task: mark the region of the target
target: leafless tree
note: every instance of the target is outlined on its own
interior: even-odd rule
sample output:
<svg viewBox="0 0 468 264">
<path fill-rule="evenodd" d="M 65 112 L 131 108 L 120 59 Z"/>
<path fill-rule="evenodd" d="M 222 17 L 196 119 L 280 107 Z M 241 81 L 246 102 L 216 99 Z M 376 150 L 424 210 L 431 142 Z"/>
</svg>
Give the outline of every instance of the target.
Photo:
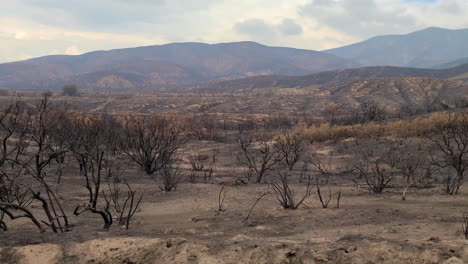
<svg viewBox="0 0 468 264">
<path fill-rule="evenodd" d="M 321 156 L 317 153 L 313 153 L 308 161 L 308 165 L 310 164 L 315 172 L 320 174 L 326 179 L 326 183 L 328 183 L 329 179 L 332 174 L 332 165 L 333 157 L 332 153 L 329 153 L 329 154 L 325 156 Z"/>
<path fill-rule="evenodd" d="M 79 165 L 81 174 L 85 181 L 85 187 L 88 192 L 88 202 L 76 207 L 73 214 L 79 215 L 87 211 L 101 216 L 104 222 L 104 229 L 109 229 L 113 222 L 110 210 L 110 203 L 106 198 L 103 206 L 100 205 L 100 196 L 105 195 L 102 189 L 102 185 L 105 179 L 112 178 L 114 171 L 114 155 L 117 145 L 115 141 L 116 135 L 114 132 L 116 130 L 111 124 L 108 116 L 97 114 L 76 115 L 74 122 L 76 124 L 73 129 L 76 134 L 72 143 L 73 154 Z"/>
<path fill-rule="evenodd" d="M 360 179 L 364 179 L 370 191 L 377 193 L 382 193 L 395 178 L 394 169 L 395 165 L 383 158 L 375 155 L 377 154 L 370 150 L 364 150 L 358 154 L 355 162 L 354 167 L 357 172 Z M 379 146 L 375 146 L 376 148 Z"/>
<path fill-rule="evenodd" d="M 310 160 L 310 164 L 312 164 L 312 167 L 318 175 L 316 177 L 316 191 L 320 202 L 323 208 L 327 208 L 334 197 L 336 197 L 336 208 L 339 208 L 342 194 L 341 187 L 338 192 L 333 192 L 330 185 L 330 178 L 333 174 L 332 169 L 332 157 L 333 159 L 332 153 L 328 153 L 328 157 L 322 157 L 316 153 L 315 153 Z M 327 188 L 327 193 L 324 192 L 322 188 L 324 184 Z"/>
<path fill-rule="evenodd" d="M 180 168 L 178 164 L 171 163 L 164 166 L 158 172 L 158 173 L 162 179 L 162 183 L 159 188 L 163 191 L 168 192 L 174 191 L 176 190 L 181 179 L 183 175 L 182 174 L 180 170 Z"/>
<path fill-rule="evenodd" d="M 166 167 L 170 167 L 170 163 L 174 162 L 174 156 L 177 151 L 185 141 L 182 137 L 182 129 L 174 116 L 166 115 L 154 115 L 147 117 L 140 115 L 128 115 L 120 117 L 123 127 L 123 131 L 121 137 L 121 147 L 124 153 L 133 161 L 140 166 L 146 174 L 151 175 Z"/>
<path fill-rule="evenodd" d="M 112 173 L 107 173 L 107 175 L 111 176 L 106 178 L 107 186 L 107 192 L 104 192 L 104 198 L 110 202 L 113 206 L 113 210 L 118 214 L 122 214 L 122 207 L 121 200 L 123 196 L 122 191 L 122 185 L 123 185 L 125 181 L 122 175 L 124 171 L 120 166 L 114 165 L 117 168 L 112 171 Z"/>
<path fill-rule="evenodd" d="M 372 122 L 379 122 L 383 121 L 386 117 L 387 114 L 385 109 L 375 103 L 362 103 L 361 106 L 359 114 L 361 121 L 360 121 L 363 125 L 363 123 Z"/>
<path fill-rule="evenodd" d="M 202 104 L 202 108 L 199 114 L 194 115 L 188 120 L 190 129 L 195 136 L 199 140 L 214 140 L 218 137 L 219 131 L 219 126 L 217 121 L 214 116 L 210 115 L 207 111 L 207 104 L 203 105 Z"/>
<path fill-rule="evenodd" d="M 62 108 L 52 106 L 47 96 L 44 96 L 37 104 L 34 110 L 30 112 L 28 117 L 23 119 L 23 125 L 27 128 L 26 139 L 30 144 L 30 149 L 22 160 L 15 161 L 24 168 L 25 172 L 38 182 L 46 197 L 42 197 L 41 191 L 33 191 L 33 198 L 41 202 L 44 212 L 48 219 L 47 225 L 51 227 L 54 232 L 65 232 L 71 229 L 68 219 L 60 200 L 49 183 L 46 169 L 52 161 L 70 151 L 70 148 L 65 139 L 69 137 L 69 125 L 67 117 L 67 111 Z"/>
<path fill-rule="evenodd" d="M 287 132 L 276 137 L 275 147 L 280 154 L 284 163 L 285 163 L 289 170 L 292 171 L 297 162 L 299 162 L 302 157 L 304 153 L 304 146 L 303 141 L 300 134 L 292 132 Z"/>
<path fill-rule="evenodd" d="M 280 181 L 279 183 L 272 183 L 272 187 L 279 203 L 285 209 L 291 209 L 295 210 L 304 203 L 305 199 L 311 195 L 311 176 L 307 175 L 308 180 L 306 184 L 306 189 L 304 194 L 298 201 L 294 191 L 290 188 L 289 181 L 289 172 L 278 171 L 278 174 Z"/>
<path fill-rule="evenodd" d="M 126 198 L 121 193 L 121 186 L 122 182 L 116 181 L 115 176 L 113 184 L 109 184 L 109 192 L 107 196 L 105 192 L 103 192 L 104 198 L 108 204 L 114 203 L 113 209 L 114 208 L 118 216 L 119 222 L 120 225 L 124 225 L 126 230 L 128 230 L 131 222 L 131 220 L 139 208 L 144 195 L 143 193 L 139 194 L 137 190 L 132 189 L 131 185 L 127 181 L 123 180 L 123 184 L 127 187 Z"/>
<path fill-rule="evenodd" d="M 250 131 L 241 131 L 238 136 L 237 141 L 241 151 L 239 159 L 241 161 L 242 165 L 246 167 L 248 171 L 248 175 L 255 175 L 256 179 L 255 180 L 256 183 L 261 183 L 264 177 L 267 173 L 273 169 L 276 164 L 282 161 L 281 154 L 277 150 L 274 145 L 271 139 L 267 135 L 262 135 L 258 140 L 254 141 L 254 137 Z"/>
<path fill-rule="evenodd" d="M 18 162 L 19 157 L 23 155 L 26 143 L 24 142 L 26 129 L 21 123 L 21 116 L 23 111 L 21 105 L 21 101 L 19 98 L 11 102 L 11 104 L 0 112 L 0 204 L 0 230 L 7 231 L 8 227 L 4 219 L 6 215 L 12 220 L 20 218 L 29 218 L 38 228 L 42 232 L 46 231 L 38 220 L 28 208 L 33 199 L 30 190 L 31 186 L 24 183 L 22 167 L 15 166 Z"/>
<path fill-rule="evenodd" d="M 435 168 L 432 164 L 428 154 L 411 148 L 410 144 L 407 142 L 403 142 L 399 148 L 398 153 L 399 157 L 396 166 L 406 179 L 408 187 L 412 187 L 427 188 L 431 186 L 434 180 L 433 175 L 435 171 Z"/>
<path fill-rule="evenodd" d="M 214 175 L 217 158 L 218 149 L 212 150 L 211 155 L 201 153 L 198 149 L 192 149 L 188 155 L 188 159 L 191 167 L 190 170 L 190 182 L 195 183 L 199 177 L 203 177 L 204 182 L 211 180 L 213 173 Z"/>
<path fill-rule="evenodd" d="M 446 123 L 438 126 L 434 134 L 429 138 L 438 150 L 438 152 L 433 157 L 433 164 L 438 167 L 443 169 L 447 169 L 447 173 L 444 178 L 445 188 L 445 192 L 451 195 L 456 195 L 465 181 L 466 172 L 468 168 L 468 114 L 450 114 Z"/>
<path fill-rule="evenodd" d="M 340 115 L 341 109 L 339 105 L 337 104 L 331 103 L 326 105 L 323 111 L 323 113 L 326 119 L 329 123 L 331 125 L 335 125 L 337 122 L 338 115 Z"/>
<path fill-rule="evenodd" d="M 326 184 L 328 189 L 327 191 L 328 195 L 326 197 L 321 186 L 323 184 L 320 180 L 321 176 L 317 176 L 316 179 L 316 188 L 318 197 L 321 204 L 324 209 L 328 208 L 329 205 L 333 198 L 334 197 L 336 196 L 336 208 L 340 208 L 340 202 L 341 200 L 342 194 L 341 187 L 338 192 L 333 192 L 330 185 L 328 179 Z"/>
</svg>

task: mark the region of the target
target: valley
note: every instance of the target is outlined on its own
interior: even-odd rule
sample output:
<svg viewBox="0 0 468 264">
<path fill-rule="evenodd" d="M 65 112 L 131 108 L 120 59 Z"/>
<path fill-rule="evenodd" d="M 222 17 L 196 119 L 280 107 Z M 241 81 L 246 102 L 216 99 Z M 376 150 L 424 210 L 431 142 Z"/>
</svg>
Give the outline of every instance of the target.
<svg viewBox="0 0 468 264">
<path fill-rule="evenodd" d="M 79 55 L 53 55 L 0 64 L 0 147 L 0 263 L 49 264 L 101 264 L 192 263 L 208 264 L 237 263 L 294 264 L 350 263 L 363 264 L 374 263 L 451 264 L 468 263 L 468 190 L 466 184 L 468 173 L 468 30 L 453 30 L 432 27 L 406 34 L 377 36 L 354 44 L 321 51 L 269 46 L 250 41 L 219 43 L 183 42 L 90 52 Z M 279 27 L 291 26 L 292 21 L 286 20 Z M 262 25 L 275 34 L 274 25 Z M 341 2 L 320 3 L 335 6 Z"/>
</svg>

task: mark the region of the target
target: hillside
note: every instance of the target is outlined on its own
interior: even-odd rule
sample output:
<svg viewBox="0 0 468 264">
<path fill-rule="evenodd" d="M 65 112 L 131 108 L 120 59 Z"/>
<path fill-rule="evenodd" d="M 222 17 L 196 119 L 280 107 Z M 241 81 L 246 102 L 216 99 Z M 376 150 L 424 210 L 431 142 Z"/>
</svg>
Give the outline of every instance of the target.
<svg viewBox="0 0 468 264">
<path fill-rule="evenodd" d="M 433 66 L 432 68 L 437 69 L 445 69 L 455 67 L 466 64 L 468 64 L 468 57 L 460 59 L 459 59 L 445 63 Z"/>
<path fill-rule="evenodd" d="M 443 109 L 448 106 L 452 107 L 463 98 L 468 102 L 468 85 L 460 81 L 454 81 L 430 78 L 407 77 L 405 78 L 378 78 L 339 83 L 331 83 L 301 88 L 286 88 L 276 87 L 247 89 L 230 92 L 211 92 L 149 93 L 142 93 L 130 92 L 118 94 L 98 93 L 85 93 L 78 97 L 71 97 L 53 96 L 52 100 L 62 101 L 66 100 L 71 109 L 86 111 L 111 113 L 128 112 L 150 113 L 155 112 L 177 112 L 187 114 L 197 113 L 202 109 L 208 113 L 225 114 L 241 117 L 246 114 L 260 115 L 267 114 L 275 114 L 296 116 L 301 113 L 307 113 L 314 116 L 320 116 L 325 106 L 332 103 L 339 104 L 343 111 L 350 111 L 357 108 L 364 102 L 374 102 L 390 110 L 399 110 L 402 106 L 421 109 L 431 105 L 439 109 Z M 20 92 L 22 98 L 29 104 L 35 103 L 42 92 Z M 0 105 L 5 105 L 11 102 L 11 96 L 0 96 Z"/>
<path fill-rule="evenodd" d="M 392 35 L 378 36 L 362 42 L 324 51 L 330 54 L 353 60 L 367 66 L 383 66 L 422 67 L 429 68 L 433 66 L 447 63 L 462 58 L 468 57 L 468 29 L 452 30 L 434 27 L 404 35 Z"/>
<path fill-rule="evenodd" d="M 303 75 L 327 70 L 353 67 L 359 65 L 346 59 L 339 58 L 333 55 L 315 51 L 276 47 L 270 47 L 251 42 L 238 42 L 211 45 L 202 43 L 176 43 L 172 44 L 105 51 L 98 51 L 76 56 L 49 56 L 17 62 L 0 64 L 0 88 L 22 90 L 58 89 L 68 83 L 75 83 L 85 90 L 130 90 L 161 89 L 165 87 L 176 85 L 203 82 L 218 79 L 231 79 L 249 76 L 269 74 L 294 75 Z"/>
<path fill-rule="evenodd" d="M 457 80 L 468 74 L 468 64 L 463 65 L 447 69 L 425 69 L 384 66 L 369 67 L 339 70 L 329 71 L 303 76 L 280 76 L 276 75 L 264 76 L 258 76 L 254 77 L 223 81 L 216 81 L 196 86 L 191 87 L 185 90 L 201 92 L 232 92 L 245 91 L 254 89 L 271 88 L 303 88 L 311 86 L 322 85 L 332 83 L 344 83 L 375 78 L 413 77 L 422 77 Z"/>
<path fill-rule="evenodd" d="M 418 108 L 425 108 L 431 105 L 444 108 L 448 106 L 453 107 L 455 102 L 463 98 L 467 100 L 468 89 L 468 85 L 460 81 L 452 81 L 440 79 L 408 77 L 410 78 L 382 78 L 357 81 L 346 83 L 324 85 L 321 89 L 322 93 L 327 93 L 331 101 L 339 103 L 342 105 L 355 105 L 360 102 L 373 102 L 389 109 L 397 109 L 402 106 L 406 106 Z"/>
</svg>

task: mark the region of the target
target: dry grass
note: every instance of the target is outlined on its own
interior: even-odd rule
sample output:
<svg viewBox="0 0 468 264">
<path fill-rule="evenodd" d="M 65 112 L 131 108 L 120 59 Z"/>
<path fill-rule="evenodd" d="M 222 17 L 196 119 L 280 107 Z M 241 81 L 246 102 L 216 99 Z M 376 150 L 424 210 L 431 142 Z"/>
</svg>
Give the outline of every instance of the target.
<svg viewBox="0 0 468 264">
<path fill-rule="evenodd" d="M 371 123 L 355 125 L 339 126 L 332 126 L 328 123 L 324 123 L 319 125 L 303 129 L 303 135 L 305 139 L 312 141 L 324 142 L 329 140 L 334 141 L 352 138 L 367 138 L 387 136 L 402 137 L 402 138 L 413 137 L 423 137 L 431 134 L 435 132 L 437 128 L 450 122 L 449 117 L 454 113 L 438 112 L 425 116 L 421 116 L 411 119 L 394 121 L 390 121 L 382 123 Z"/>
</svg>

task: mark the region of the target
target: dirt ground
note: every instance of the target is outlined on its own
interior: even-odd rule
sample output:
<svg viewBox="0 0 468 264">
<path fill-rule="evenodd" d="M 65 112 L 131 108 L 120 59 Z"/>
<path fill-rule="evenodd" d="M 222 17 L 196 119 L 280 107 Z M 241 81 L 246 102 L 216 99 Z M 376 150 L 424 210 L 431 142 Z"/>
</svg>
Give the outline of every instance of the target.
<svg viewBox="0 0 468 264">
<path fill-rule="evenodd" d="M 116 226 L 106 233 L 101 228 L 101 219 L 93 214 L 70 218 L 76 226 L 73 231 L 64 234 L 40 233 L 27 221 L 9 222 L 11 231 L 1 233 L 0 263 L 310 263 L 468 263 L 468 245 L 461 232 L 461 216 L 466 207 L 468 196 L 466 192 L 456 196 L 444 195 L 439 185 L 431 189 L 410 190 L 405 201 L 401 201 L 401 189 L 392 189 L 381 195 L 371 194 L 364 188 L 349 186 L 342 187 L 343 193 L 339 210 L 333 202 L 329 209 L 322 209 L 315 194 L 306 200 L 307 207 L 302 207 L 297 210 L 284 210 L 278 204 L 273 193 L 268 195 L 258 203 L 249 219 L 244 221 L 255 200 L 266 190 L 266 185 L 234 185 L 228 180 L 220 179 L 214 184 L 181 184 L 176 192 L 166 193 L 159 191 L 157 184 L 147 179 L 140 185 L 145 191 L 145 199 L 129 231 Z M 61 187 L 60 194 L 75 197 L 76 201 L 69 200 L 66 204 L 76 204 L 85 193 L 74 185 L 72 179 Z M 223 212 L 216 212 L 218 205 L 218 194 L 222 185 L 227 191 Z M 295 184 L 296 193 L 300 196 L 305 187 Z"/>
<path fill-rule="evenodd" d="M 51 184 L 57 191 L 74 227 L 72 231 L 63 234 L 39 233 L 35 226 L 25 219 L 12 221 L 6 220 L 10 231 L 0 233 L 0 263 L 48 264 L 53 263 L 122 263 L 126 264 L 167 263 L 266 263 L 396 263 L 442 263 L 449 264 L 468 263 L 468 243 L 462 232 L 462 215 L 467 210 L 468 198 L 468 186 L 463 186 L 459 195 L 452 196 L 444 194 L 441 184 L 423 189 L 408 189 L 406 200 L 402 200 L 403 187 L 396 183 L 381 194 L 371 194 L 364 184 L 358 187 L 351 183 L 351 175 L 337 173 L 331 177 L 332 193 L 342 189 L 340 207 L 336 209 L 336 199 L 332 200 L 328 209 L 322 208 L 315 190 L 305 201 L 305 205 L 295 210 L 285 210 L 280 206 L 274 193 L 266 184 L 241 184 L 234 175 L 240 175 L 228 165 L 233 163 L 233 145 L 222 144 L 216 176 L 210 183 L 189 183 L 184 179 L 175 192 L 162 192 L 158 182 L 138 172 L 135 166 L 129 165 L 126 177 L 137 190 L 144 191 L 144 198 L 140 209 L 134 217 L 129 230 L 114 224 L 109 231 L 103 231 L 101 218 L 94 214 L 72 215 L 73 209 L 88 198 L 76 165 L 71 164 L 65 171 L 60 185 Z M 298 200 L 303 195 L 306 186 L 295 181 L 292 187 Z M 218 195 L 222 187 L 227 193 L 222 212 L 218 211 Z M 345 168 L 340 158 L 354 158 L 345 153 L 334 157 L 333 166 Z M 208 152 L 217 146 L 204 142 L 187 148 L 197 147 Z M 247 221 L 246 217 L 257 199 L 267 191 L 271 193 L 260 200 Z M 43 219 L 42 211 L 37 204 L 32 204 L 32 211 Z M 329 147 L 323 145 L 319 153 L 328 153 Z M 270 175 L 267 181 L 275 180 Z"/>
</svg>

